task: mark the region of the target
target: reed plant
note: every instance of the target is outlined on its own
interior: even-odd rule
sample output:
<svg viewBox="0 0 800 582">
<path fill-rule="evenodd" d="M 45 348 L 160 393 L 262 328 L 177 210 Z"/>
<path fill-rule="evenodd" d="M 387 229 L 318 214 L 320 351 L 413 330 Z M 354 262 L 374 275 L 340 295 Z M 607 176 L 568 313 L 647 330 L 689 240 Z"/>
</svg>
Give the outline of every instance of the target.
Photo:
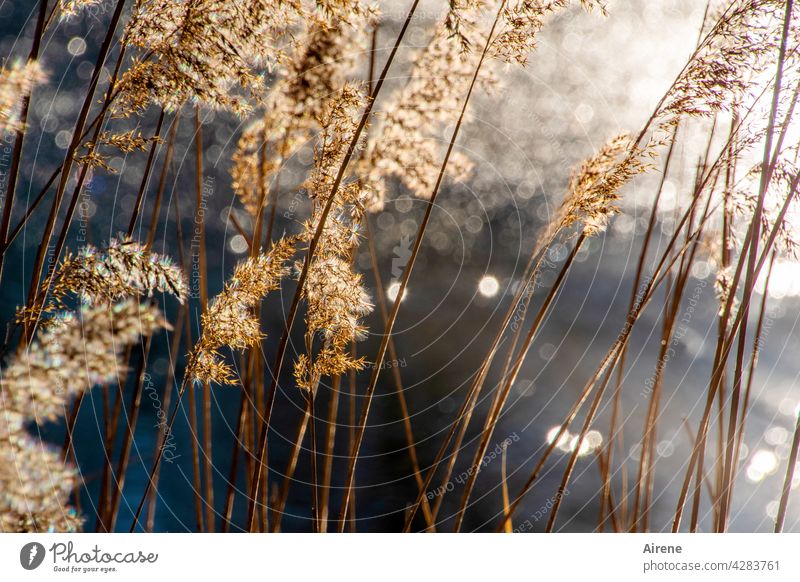
<svg viewBox="0 0 800 582">
<path fill-rule="evenodd" d="M 38 0 L 28 53 L 6 61 L 0 71 L 0 129 L 13 140 L 0 226 L 0 284 L 11 285 L 9 260 L 23 232 L 43 224 L 34 257 L 22 270 L 26 295 L 6 333 L 0 388 L 0 530 L 5 531 L 153 531 L 165 506 L 160 494 L 163 465 L 177 437 L 191 452 L 191 495 L 196 531 L 280 531 L 301 503 L 309 531 L 358 530 L 358 468 L 363 462 L 379 387 L 389 385 L 402 425 L 411 491 L 398 530 L 459 531 L 467 527 L 500 422 L 507 424 L 514 390 L 583 253 L 606 233 L 618 214 L 631 212 L 626 198 L 637 183 L 649 189 L 644 231 L 632 238 L 637 254 L 625 315 L 613 322 L 617 331 L 588 377 L 570 377 L 575 389 L 552 395 L 562 420 L 530 454 L 534 465 L 519 464 L 502 446 L 501 483 L 479 498 L 496 509 L 481 529 L 512 532 L 522 506 L 534 490 L 551 499 L 544 530 L 558 531 L 579 458 L 591 456 L 596 469 L 597 531 L 729 531 L 764 336 L 770 283 L 778 264 L 796 259 L 793 215 L 799 179 L 796 105 L 800 91 L 800 16 L 793 0 L 710 0 L 689 57 L 641 126 L 614 133 L 571 171 L 557 210 L 537 230 L 520 260 L 524 267 L 517 284 L 498 300 L 498 315 L 479 331 L 485 350 L 433 436 L 417 423 L 401 368 L 397 325 L 441 199 L 453 195 L 451 184 L 475 181 L 479 166 L 463 134 L 479 98 L 495 106 L 516 71 L 537 57 L 538 34 L 553 21 L 590 11 L 599 28 L 614 18 L 614 3 L 589 0 L 449 0 L 434 20 L 424 20 L 417 0 L 399 20 L 381 14 L 396 7 L 359 0 Z M 86 18 L 98 12 L 104 27 L 63 156 L 39 178 L 27 174 L 38 128 L 30 123 L 31 104 L 56 78 L 48 68 L 49 39 L 62 21 Z M 709 376 L 697 381 L 700 415 L 684 420 L 689 442 L 679 476 L 667 485 L 657 478 L 659 435 L 664 433 L 665 394 L 681 365 L 669 354 L 693 280 L 713 280 L 716 304 Z M 210 272 L 223 258 L 209 251 L 206 167 L 211 163 L 204 138 L 215 129 L 211 118 L 238 122 L 225 190 L 235 201 L 226 221 L 244 243 L 245 257 L 216 280 Z M 130 207 L 123 218 L 128 230 L 90 245 L 71 236 L 82 196 L 101 176 L 116 173 L 118 156 L 134 157 Z M 377 225 L 398 191 L 412 195 L 422 209 L 403 267 L 392 273 L 392 295 L 386 296 Z M 103 464 L 91 515 L 82 499 L 79 430 L 84 396 L 92 390 L 102 391 Z M 131 486 L 131 451 L 145 428 L 137 426 L 147 379 L 161 376 L 159 417 L 142 487 Z M 791 503 L 800 439 L 799 419 L 787 455 L 774 530 L 783 529 Z M 632 338 L 654 312 L 658 322 L 654 365 L 640 351 L 632 362 Z M 628 409 L 634 367 L 654 369 L 641 415 Z M 167 373 L 154 374 L 153 340 L 170 331 Z M 237 413 L 221 427 L 211 411 L 217 398 L 237 398 Z M 50 445 L 37 428 L 56 422 L 67 428 L 61 452 Z M 664 202 L 667 179 L 694 172 L 677 201 Z M 677 500 L 670 522 L 657 522 L 656 504 L 668 492 Z M 406 36 L 410 28 L 426 27 L 426 42 L 409 48 Z M 222 454 L 215 435 L 228 427 L 234 440 Z M 543 491 L 543 471 L 560 473 L 553 491 Z M 295 425 L 282 447 L 276 423 Z M 23 207 L 22 186 L 29 181 L 38 188 Z M 153 251 L 159 232 L 178 242 Z M 682 150 L 700 151 L 695 166 L 676 153 Z M 120 506 L 135 495 L 131 522 Z M 192 189 L 169 189 L 184 174 Z M 451 486 L 460 466 L 467 472 L 458 489 Z M 310 153 L 311 162 L 298 170 L 297 160 Z"/>
</svg>

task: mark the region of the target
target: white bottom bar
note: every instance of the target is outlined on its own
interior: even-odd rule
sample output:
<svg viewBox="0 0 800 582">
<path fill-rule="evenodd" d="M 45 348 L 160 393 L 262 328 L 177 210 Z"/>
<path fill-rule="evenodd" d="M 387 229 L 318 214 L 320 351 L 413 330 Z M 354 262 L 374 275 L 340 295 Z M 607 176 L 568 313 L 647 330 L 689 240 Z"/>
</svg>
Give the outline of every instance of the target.
<svg viewBox="0 0 800 582">
<path fill-rule="evenodd" d="M 609 580 L 624 582 L 635 580 L 800 580 L 800 534 L 677 534 L 539 534 L 517 535 L 485 534 L 358 534 L 352 535 L 270 534 L 49 534 L 45 535 L 1 534 L 0 539 L 0 578 L 4 581 L 86 579 L 123 581 L 162 580 L 208 580 L 233 582 L 238 575 L 257 575 L 261 580 L 390 581 L 461 580 L 465 581 L 520 580 L 554 581 Z"/>
</svg>

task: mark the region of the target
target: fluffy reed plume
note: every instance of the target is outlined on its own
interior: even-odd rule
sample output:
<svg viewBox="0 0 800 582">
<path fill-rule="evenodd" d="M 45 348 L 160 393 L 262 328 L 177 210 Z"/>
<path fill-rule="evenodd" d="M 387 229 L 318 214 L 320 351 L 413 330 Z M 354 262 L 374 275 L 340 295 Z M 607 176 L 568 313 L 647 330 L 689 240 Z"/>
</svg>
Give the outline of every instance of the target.
<svg viewBox="0 0 800 582">
<path fill-rule="evenodd" d="M 505 62 L 524 65 L 529 55 L 536 47 L 535 38 L 544 25 L 546 18 L 571 4 L 571 0 L 508 0 L 501 16 L 500 31 L 493 40 L 488 54 Z M 488 7 L 485 0 L 449 0 L 449 8 L 444 21 L 444 25 L 449 37 L 457 40 L 463 51 L 469 51 L 475 43 L 474 35 L 479 14 Z M 597 8 L 606 15 L 605 2 L 600 0 L 580 0 L 580 4 L 587 12 Z"/>
<path fill-rule="evenodd" d="M 409 82 L 389 97 L 381 107 L 381 121 L 371 131 L 365 153 L 359 167 L 359 174 L 370 197 L 368 203 L 370 211 L 379 211 L 383 206 L 386 194 L 386 179 L 396 177 L 417 196 L 424 198 L 431 194 L 444 153 L 445 145 L 437 137 L 443 128 L 457 120 L 461 100 L 469 84 L 479 56 L 471 52 L 460 52 L 457 39 L 452 37 L 444 23 L 438 27 L 434 38 L 415 58 Z M 448 164 L 448 173 L 455 181 L 468 178 L 472 168 L 471 160 L 459 152 L 454 152 Z"/>
<path fill-rule="evenodd" d="M 82 520 L 68 503 L 69 495 L 78 483 L 78 475 L 73 467 L 62 463 L 57 452 L 50 447 L 33 439 L 23 432 L 18 432 L 9 437 L 0 437 L 0 510 L 0 532 L 10 533 L 31 532 L 73 532 L 82 529 Z"/>
<path fill-rule="evenodd" d="M 269 251 L 240 262 L 221 293 L 217 295 L 202 317 L 202 333 L 189 358 L 187 375 L 197 382 L 214 382 L 220 384 L 234 384 L 233 368 L 224 362 L 219 350 L 224 347 L 240 350 L 256 345 L 263 338 L 259 321 L 254 314 L 254 309 L 268 293 L 278 288 L 281 281 L 288 271 L 286 264 L 294 253 L 296 241 L 291 238 L 282 238 L 273 245 Z"/>
<path fill-rule="evenodd" d="M 775 54 L 780 40 L 782 16 L 785 6 L 784 0 L 740 0 L 727 5 L 701 43 L 694 56 L 687 64 L 663 100 L 658 112 L 661 128 L 673 126 L 684 116 L 708 116 L 728 108 L 745 93 L 753 88 L 754 81 L 771 61 L 769 57 Z"/>
<path fill-rule="evenodd" d="M 792 181 L 800 170 L 792 163 L 782 159 L 774 169 L 771 182 L 768 186 L 760 218 L 761 226 L 760 231 L 762 242 L 766 242 L 772 229 L 776 225 L 784 199 L 789 195 Z M 758 201 L 758 185 L 763 169 L 759 163 L 747 173 L 739 185 L 728 193 L 728 201 L 735 224 L 741 227 L 730 230 L 731 244 L 739 244 L 744 235 L 744 229 L 753 215 Z M 793 215 L 789 214 L 782 218 L 777 226 L 776 248 L 787 258 L 797 259 L 800 242 Z M 793 204 L 790 209 L 796 208 L 796 196 L 792 200 Z"/>
<path fill-rule="evenodd" d="M 481 14 L 488 8 L 483 0 L 451 0 L 449 12 L 439 24 L 429 45 L 418 54 L 413 66 L 410 83 L 392 95 L 382 107 L 383 119 L 372 132 L 359 172 L 370 195 L 368 206 L 371 211 L 380 211 L 385 201 L 387 177 L 396 177 L 417 196 L 424 198 L 431 194 L 444 152 L 444 146 L 437 137 L 445 127 L 454 123 L 460 111 L 460 105 L 480 56 L 470 47 L 484 44 L 485 34 L 481 29 Z M 547 17 L 570 4 L 568 0 L 548 2 L 537 0 L 521 0 L 508 3 L 501 16 L 499 28 L 490 45 L 488 55 L 503 62 L 524 65 L 530 52 L 535 48 L 535 39 Z M 452 180 L 468 179 L 473 166 L 468 157 L 457 151 L 451 155 L 447 168 Z M 496 82 L 492 75 L 484 73 L 479 80 L 486 87 L 495 86 Z M 588 9 L 596 6 L 604 10 L 602 3 L 585 1 L 581 5 Z"/>
<path fill-rule="evenodd" d="M 141 135 L 141 131 L 131 130 L 127 132 L 118 133 L 104 132 L 98 137 L 97 142 L 89 141 L 83 144 L 86 149 L 86 154 L 75 156 L 78 163 L 101 169 L 111 174 L 116 174 L 117 170 L 109 164 L 109 155 L 100 151 L 100 147 L 111 147 L 122 153 L 127 154 L 136 151 L 145 151 L 152 141 L 160 141 L 157 137 L 148 139 Z"/>
<path fill-rule="evenodd" d="M 24 64 L 17 62 L 0 70 L 0 132 L 15 132 L 23 129 L 19 118 L 20 110 L 23 98 L 29 95 L 34 86 L 45 81 L 46 77 L 37 61 L 31 61 Z"/>
<path fill-rule="evenodd" d="M 371 312 L 373 306 L 363 284 L 362 276 L 352 270 L 352 255 L 359 242 L 358 232 L 364 213 L 364 195 L 359 182 L 352 182 L 339 188 L 333 201 L 313 258 L 312 257 L 302 295 L 307 304 L 306 321 L 306 339 L 308 352 L 298 357 L 294 369 L 295 378 L 300 388 L 313 392 L 320 377 L 341 375 L 352 369 L 361 369 L 364 359 L 351 357 L 349 348 L 351 342 L 365 337 L 365 329 L 361 324 L 361 319 Z M 315 166 L 306 185 L 312 204 L 312 216 L 305 221 L 301 239 L 309 243 L 313 237 L 328 202 L 336 174 L 354 134 L 364 104 L 364 95 L 353 85 L 347 85 L 330 103 L 327 110 L 319 120 L 322 130 L 315 152 Z M 316 335 L 323 339 L 323 346 L 315 355 L 310 348 Z M 297 264 L 298 271 L 303 267 Z"/>
<path fill-rule="evenodd" d="M 57 454 L 45 445 L 27 435 L 24 425 L 31 420 L 40 423 L 63 416 L 68 401 L 100 383 L 116 383 L 120 373 L 124 372 L 125 362 L 121 360 L 122 353 L 142 336 L 148 336 L 167 325 L 160 312 L 152 305 L 126 300 L 112 306 L 82 307 L 78 313 L 66 312 L 47 322 L 27 349 L 19 353 L 3 373 L 0 385 L 0 461 L 0 527 L 4 531 L 73 531 L 81 528 L 82 521 L 68 505 L 68 496 L 77 483 L 77 474 L 72 467 L 61 462 Z"/>
<path fill-rule="evenodd" d="M 275 173 L 289 156 L 306 142 L 317 125 L 317 121 L 327 100 L 341 89 L 365 48 L 368 27 L 374 22 L 375 11 L 356 1 L 354 12 L 346 19 L 332 17 L 324 18 L 309 18 L 305 31 L 294 44 L 290 55 L 278 69 L 281 76 L 273 85 L 265 104 L 263 113 L 244 130 L 234 153 L 231 172 L 234 190 L 247 210 L 255 217 L 263 194 L 269 190 L 269 185 Z"/>
<path fill-rule="evenodd" d="M 580 222 L 583 233 L 589 237 L 604 231 L 611 216 L 619 212 L 618 203 L 621 188 L 635 176 L 646 171 L 649 167 L 636 147 L 632 145 L 630 134 L 623 133 L 613 137 L 599 149 L 597 153 L 583 162 L 570 178 L 567 195 L 554 220 L 548 228 L 546 238 L 550 238 L 558 232 Z"/>
<path fill-rule="evenodd" d="M 730 296 L 732 287 L 733 267 L 729 265 L 729 266 L 718 269 L 715 279 L 714 286 L 715 293 L 719 303 L 719 308 L 718 313 L 721 317 L 724 313 L 725 306 Z M 738 309 L 738 302 L 734 298 L 733 309 Z"/>
<path fill-rule="evenodd" d="M 125 32 L 126 46 L 141 49 L 141 56 L 120 79 L 116 88 L 120 92 L 115 106 L 117 114 L 126 115 L 142 110 L 151 103 L 173 111 L 189 100 L 217 109 L 226 109 L 242 115 L 249 110 L 248 97 L 256 99 L 264 83 L 256 68 L 272 66 L 284 57 L 282 42 L 287 32 L 306 12 L 300 0 L 246 0 L 234 3 L 221 0 L 143 0 L 137 3 Z"/>
<path fill-rule="evenodd" d="M 500 32 L 492 42 L 490 50 L 491 55 L 505 62 L 523 65 L 527 62 L 528 57 L 536 47 L 536 37 L 544 25 L 546 18 L 572 4 L 569 0 L 520 0 L 508 2 L 503 15 Z M 587 10 L 599 9 L 605 15 L 605 3 L 595 0 L 580 0 L 581 6 Z"/>
<path fill-rule="evenodd" d="M 666 142 L 666 134 L 685 117 L 706 117 L 728 108 L 753 87 L 754 79 L 765 65 L 763 57 L 775 51 L 781 33 L 775 21 L 783 9 L 783 3 L 772 0 L 744 0 L 729 7 L 704 38 L 700 46 L 657 107 L 650 120 L 656 123 L 654 136 L 644 141 L 644 131 L 637 142 L 626 134 L 614 137 L 582 165 L 570 180 L 568 195 L 555 219 L 546 231 L 545 239 L 580 220 L 584 234 L 592 235 L 604 230 L 610 216 L 618 212 L 619 189 L 635 176 L 651 168 L 650 162 Z M 762 127 L 758 132 L 742 137 L 729 155 L 737 156 L 764 136 Z"/>
<path fill-rule="evenodd" d="M 482 8 L 485 4 L 483 0 L 448 0 L 448 10 L 443 23 L 448 36 L 456 40 L 462 52 L 468 52 L 472 47 L 472 40 L 471 38 L 475 24 L 474 15 L 477 9 Z"/>
<path fill-rule="evenodd" d="M 358 16 L 362 14 L 366 8 L 362 0 L 316 0 L 316 6 L 327 19 L 334 20 L 346 20 L 354 16 Z M 367 9 L 372 11 L 372 8 Z"/>
<path fill-rule="evenodd" d="M 126 132 L 116 134 L 108 132 L 103 132 L 100 136 L 97 144 L 92 143 L 88 144 L 93 146 L 100 145 L 113 147 L 124 153 L 130 153 L 134 151 L 145 151 L 151 141 L 143 136 L 140 131 L 134 129 Z"/>
<path fill-rule="evenodd" d="M 3 374 L 3 386 L 7 403 L 13 404 L 13 409 L 36 421 L 54 420 L 63 414 L 65 405 L 72 397 L 96 384 L 114 382 L 125 364 L 117 358 L 124 347 L 131 345 L 141 336 L 148 336 L 166 324 L 158 309 L 150 305 L 129 299 L 113 305 L 83 306 L 78 313 L 64 312 L 46 322 L 29 348 L 21 352 Z"/>
<path fill-rule="evenodd" d="M 111 303 L 124 297 L 151 296 L 156 292 L 171 293 L 182 303 L 186 299 L 188 292 L 186 280 L 180 268 L 172 263 L 170 258 L 151 252 L 143 245 L 126 236 L 110 240 L 103 252 L 91 245 L 84 246 L 77 254 L 68 254 L 55 273 L 50 291 L 51 298 L 59 305 L 67 295 L 76 294 L 84 303 L 91 304 Z"/>
</svg>

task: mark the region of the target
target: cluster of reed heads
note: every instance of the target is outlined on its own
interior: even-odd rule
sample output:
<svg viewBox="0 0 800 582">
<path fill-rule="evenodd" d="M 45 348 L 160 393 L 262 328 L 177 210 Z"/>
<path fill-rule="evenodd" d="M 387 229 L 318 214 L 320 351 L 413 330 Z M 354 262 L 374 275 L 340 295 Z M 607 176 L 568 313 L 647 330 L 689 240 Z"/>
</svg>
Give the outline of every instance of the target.
<svg viewBox="0 0 800 582">
<path fill-rule="evenodd" d="M 792 0 L 710 1 L 692 53 L 642 127 L 616 135 L 572 171 L 559 209 L 531 247 L 522 279 L 495 328 L 486 354 L 460 395 L 464 400 L 439 434 L 434 458 L 419 458 L 400 370 L 379 365 L 397 354 L 392 332 L 403 302 L 384 299 L 370 225 L 393 191 L 390 180 L 426 204 L 395 296 L 402 298 L 423 245 L 430 217 L 447 181 L 469 180 L 474 163 L 456 147 L 473 99 L 502 85 L 509 67 L 523 67 L 535 54 L 538 33 L 548 22 L 579 10 L 594 11 L 601 27 L 608 8 L 599 0 L 450 0 L 432 26 L 426 47 L 405 49 L 404 34 L 419 18 L 414 0 L 387 51 L 374 51 L 382 19 L 380 7 L 363 0 L 38 0 L 27 59 L 7 60 L 0 72 L 0 127 L 14 142 L 0 225 L 0 273 L 14 241 L 31 219 L 44 222 L 26 294 L 6 335 L 0 394 L 0 527 L 1 531 L 152 530 L 157 516 L 159 474 L 178 410 L 185 406 L 192 433 L 195 524 L 198 531 L 279 531 L 301 451 L 310 450 L 309 529 L 319 532 L 357 530 L 356 470 L 377 385 L 384 380 L 396 389 L 416 491 L 403 514 L 403 531 L 461 529 L 485 454 L 531 347 L 582 245 L 603 234 L 635 177 L 658 173 L 627 312 L 610 347 L 516 491 L 503 482 L 491 530 L 512 531 L 517 512 L 567 434 L 574 439 L 545 529 L 558 530 L 559 510 L 579 455 L 589 446 L 600 474 L 598 531 L 727 530 L 737 481 L 772 266 L 795 255 L 790 218 L 798 181 L 795 107 L 800 93 L 800 16 Z M 656 447 L 669 342 L 697 260 L 714 265 L 719 303 L 718 328 L 701 417 L 691 432 L 672 523 L 654 523 Z M 100 13 L 106 26 L 62 162 L 25 209 L 17 196 L 33 149 L 29 113 L 38 88 L 49 82 L 44 40 L 61 19 L 81 18 L 88 8 Z M 230 218 L 249 249 L 216 297 L 209 297 L 203 205 L 203 110 L 245 121 L 232 160 L 230 185 L 243 212 Z M 127 231 L 96 247 L 67 248 L 81 194 L 97 173 L 114 172 L 108 160 L 118 152 L 142 157 L 142 174 Z M 117 523 L 153 336 L 170 330 L 170 364 L 161 399 L 167 413 L 157 432 L 146 484 L 130 523 Z M 162 201 L 180 124 L 194 124 L 194 191 L 177 197 L 199 217 L 197 289 L 189 290 L 187 252 L 181 238 L 175 261 L 152 250 L 156 232 L 166 219 Z M 81 483 L 72 436 L 84 396 L 95 387 L 103 392 L 106 461 L 92 518 L 81 508 Z M 626 386 L 626 356 L 632 332 L 646 309 L 661 310 L 662 344 L 644 416 L 628 416 L 622 401 Z M 672 152 L 681 139 L 705 140 L 690 189 L 674 209 L 667 244 L 650 245 L 661 219 L 662 185 L 674 168 Z M 315 159 L 302 187 L 308 200 L 292 231 L 279 236 L 275 227 L 281 171 L 294 154 L 311 141 Z M 271 416 L 289 373 L 306 404 L 287 466 L 271 467 Z M 242 392 L 230 467 L 213 466 L 211 392 L 232 386 Z M 280 335 L 266 337 L 261 308 L 266 297 L 279 291 L 291 298 Z M 479 428 L 464 486 L 447 489 L 468 431 Z M 800 424 L 787 463 L 775 530 L 783 528 L 800 441 Z M 538 285 L 542 264 L 555 243 L 570 248 L 550 288 Z M 59 450 L 36 436 L 37 425 L 66 422 L 66 440 Z M 641 421 L 639 459 L 630 459 L 622 442 L 622 430 Z M 407 52 L 412 52 L 408 81 L 389 89 L 384 82 Z M 377 292 L 372 298 L 355 258 L 370 251 Z M 432 489 L 459 496 L 456 513 L 444 516 Z M 357 342 L 369 334 L 368 323 L 380 340 L 377 353 L 361 353 Z M 338 435 L 335 427 L 350 385 L 349 429 Z M 304 348 L 289 362 L 290 335 L 302 327 Z M 350 452 L 340 468 L 332 453 L 338 437 Z M 316 400 L 321 382 L 332 387 L 324 413 Z M 229 474 L 224 492 L 212 482 L 217 470 Z M 114 130 L 128 118 L 136 118 L 139 131 Z M 354 392 L 360 375 L 366 384 L 358 411 Z M 601 427 L 597 412 L 611 406 L 610 423 Z M 199 312 L 200 336 L 192 338 L 190 319 Z M 245 505 L 244 520 L 233 518 L 236 500 Z M 316 431 L 322 414 L 327 418 L 324 435 Z M 478 409 L 482 393 L 489 410 Z"/>
</svg>

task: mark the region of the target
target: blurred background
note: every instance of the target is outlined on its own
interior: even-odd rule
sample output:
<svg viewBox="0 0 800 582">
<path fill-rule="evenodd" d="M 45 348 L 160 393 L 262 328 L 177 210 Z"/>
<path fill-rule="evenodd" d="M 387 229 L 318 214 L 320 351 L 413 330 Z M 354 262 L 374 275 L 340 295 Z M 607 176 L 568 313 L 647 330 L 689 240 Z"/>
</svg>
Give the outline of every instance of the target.
<svg viewBox="0 0 800 582">
<path fill-rule="evenodd" d="M 445 185 L 394 329 L 398 360 L 422 468 L 428 467 L 453 420 L 517 286 L 533 243 L 561 200 L 572 168 L 620 130 L 637 131 L 681 68 L 696 42 L 706 3 L 691 0 L 609 0 L 607 17 L 571 9 L 548 21 L 526 69 L 497 70 L 506 79 L 502 89 L 482 92 L 471 104 L 469 121 L 457 144 L 476 164 L 471 179 Z M 507 470 L 511 494 L 521 488 L 556 427 L 622 327 L 657 173 L 626 188 L 623 209 L 604 234 L 585 243 L 517 381 L 488 450 L 508 439 Z M 792 263 L 777 266 L 765 326 L 768 331 L 753 388 L 754 403 L 748 416 L 743 459 L 731 515 L 731 531 L 771 531 L 800 397 L 794 355 L 800 347 L 796 331 L 800 273 Z M 82 16 L 58 23 L 46 37 L 43 62 L 52 82 L 34 91 L 28 138 L 13 223 L 17 222 L 62 159 L 109 15 L 101 4 Z M 662 404 L 652 529 L 669 529 L 691 444 L 685 423 L 695 431 L 709 379 L 718 308 L 712 271 L 699 260 L 687 289 L 699 288 L 697 308 L 667 369 Z M 356 479 L 357 530 L 397 532 L 418 489 L 412 476 L 397 399 L 389 370 L 385 370 L 378 385 Z M 246 217 L 230 186 L 230 157 L 246 120 L 203 110 L 204 171 L 210 194 L 206 219 L 210 296 L 216 294 L 248 247 L 228 216 Z M 98 245 L 126 229 L 146 156 L 137 152 L 110 160 L 117 174 L 95 171 L 83 197 L 85 223 L 72 225 L 70 249 L 78 249 L 81 236 Z M 356 259 L 372 295 L 396 299 L 391 285 L 401 273 L 425 205 L 395 183 L 384 211 L 370 217 L 383 282 L 377 288 L 365 245 Z M 661 301 L 657 297 L 635 328 L 623 399 L 628 474 L 635 476 L 646 399 L 641 392 L 653 371 L 660 334 Z M 194 531 L 190 433 L 185 402 L 175 427 L 175 461 L 163 465 L 155 531 Z M 193 128 L 188 116 L 181 125 L 155 250 L 177 257 L 175 205 L 180 204 L 183 233 L 191 233 L 194 184 Z M 94 390 L 84 399 L 75 436 L 76 455 L 85 483 L 80 503 L 91 531 L 99 477 L 104 461 L 100 390 Z M 46 212 L 38 211 L 13 244 L 0 290 L 0 318 L 8 323 L 24 299 Z M 594 455 L 581 455 L 561 510 L 558 530 L 593 531 L 597 525 L 601 480 Z M 117 528 L 126 532 L 152 462 L 158 408 L 147 403 L 141 411 Z M 279 484 L 304 406 L 289 374 L 281 382 L 273 420 L 270 457 L 271 483 Z M 236 388 L 214 387 L 213 448 L 217 500 L 225 495 L 240 395 Z M 500 457 L 482 467 L 463 530 L 494 530 L 502 510 Z M 293 158 L 282 174 L 276 232 L 296 232 L 308 202 L 296 190 L 313 162 L 311 144 Z M 36 12 L 32 2 L 0 0 L 0 58 L 13 60 L 27 55 Z M 568 442 L 548 462 L 539 481 L 515 515 L 515 525 L 529 519 L 532 531 L 543 531 L 547 519 L 536 517 L 552 498 L 567 462 Z M 389 84 L 399 85 L 407 78 L 412 50 L 425 46 L 446 3 L 430 1 L 411 28 Z M 309 530 L 309 461 L 303 451 L 282 526 L 285 531 Z M 675 151 L 678 168 L 665 183 L 663 208 L 679 205 L 693 181 L 694 148 L 690 140 Z M 385 58 L 408 2 L 386 4 L 377 40 L 377 64 Z M 288 286 L 265 303 L 265 331 L 277 342 L 294 288 Z M 154 337 L 149 371 L 152 384 L 162 391 L 169 366 L 169 332 Z M 455 481 L 440 511 L 441 531 L 450 529 L 463 486 Z M 472 424 L 453 476 L 466 470 L 477 442 L 478 423 Z M 376 351 L 382 324 L 377 310 L 367 322 L 372 334 L 358 349 L 368 357 Z M 342 439 L 334 460 L 334 487 L 341 486 L 347 452 Z M 43 437 L 60 445 L 64 438 L 63 425 L 45 426 Z M 800 531 L 800 510 L 790 504 L 785 531 Z M 126 122 L 152 132 L 154 113 Z M 610 407 L 605 405 L 594 426 L 603 434 L 609 423 Z M 342 434 L 350 428 L 344 399 L 337 424 Z M 656 229 L 669 235 L 672 214 L 667 211 Z M 246 507 L 242 491 L 234 508 L 241 525 Z M 564 258 L 569 248 L 558 244 L 550 251 L 555 262 Z M 479 409 L 482 420 L 493 392 L 485 390 Z M 320 389 L 321 411 L 332 389 L 325 383 Z M 193 336 L 198 333 L 198 305 L 192 305 Z M 552 283 L 558 271 L 544 270 L 541 282 Z M 288 353 L 304 352 L 299 334 Z M 362 393 L 369 374 L 360 374 L 356 389 Z M 332 506 L 337 511 L 340 496 L 334 488 Z M 267 349 L 263 356 L 268 366 L 275 355 Z M 452 127 L 439 137 L 446 144 Z"/>
</svg>

